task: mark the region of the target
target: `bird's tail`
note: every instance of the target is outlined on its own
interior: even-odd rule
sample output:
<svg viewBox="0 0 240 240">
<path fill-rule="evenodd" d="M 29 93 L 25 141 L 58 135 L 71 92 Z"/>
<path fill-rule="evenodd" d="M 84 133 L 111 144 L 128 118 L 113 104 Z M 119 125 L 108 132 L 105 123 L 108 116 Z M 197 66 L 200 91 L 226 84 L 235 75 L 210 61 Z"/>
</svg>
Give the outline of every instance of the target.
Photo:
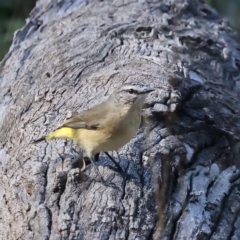
<svg viewBox="0 0 240 240">
<path fill-rule="evenodd" d="M 33 143 L 38 143 L 38 142 L 50 140 L 60 138 L 68 138 L 73 139 L 74 133 L 74 129 L 66 127 L 62 127 L 64 128 L 60 128 L 56 130 L 44 137 L 42 137 L 32 142 Z"/>
<path fill-rule="evenodd" d="M 36 140 L 31 141 L 30 143 L 33 144 L 43 141 L 47 140 L 44 138 L 46 137 L 42 137 Z"/>
</svg>

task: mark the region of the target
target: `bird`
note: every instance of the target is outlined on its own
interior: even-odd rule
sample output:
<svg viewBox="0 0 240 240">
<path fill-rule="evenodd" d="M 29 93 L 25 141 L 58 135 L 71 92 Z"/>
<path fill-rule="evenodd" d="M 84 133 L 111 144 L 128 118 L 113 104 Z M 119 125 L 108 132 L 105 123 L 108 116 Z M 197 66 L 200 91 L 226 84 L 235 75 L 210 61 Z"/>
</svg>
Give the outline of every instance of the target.
<svg viewBox="0 0 240 240">
<path fill-rule="evenodd" d="M 141 111 L 147 94 L 155 90 L 139 83 L 133 83 L 131 84 L 125 84 L 118 88 L 109 96 L 107 100 L 87 110 L 85 110 L 79 114 L 67 120 L 57 129 L 46 136 L 34 141 L 34 143 L 44 140 L 49 140 L 62 138 L 71 139 L 84 150 L 101 179 L 103 182 L 103 179 L 98 169 L 93 160 L 94 156 L 98 157 L 100 152 L 105 152 L 110 159 L 119 167 L 118 163 L 106 152 L 116 150 L 127 144 L 136 133 L 141 123 Z"/>
</svg>

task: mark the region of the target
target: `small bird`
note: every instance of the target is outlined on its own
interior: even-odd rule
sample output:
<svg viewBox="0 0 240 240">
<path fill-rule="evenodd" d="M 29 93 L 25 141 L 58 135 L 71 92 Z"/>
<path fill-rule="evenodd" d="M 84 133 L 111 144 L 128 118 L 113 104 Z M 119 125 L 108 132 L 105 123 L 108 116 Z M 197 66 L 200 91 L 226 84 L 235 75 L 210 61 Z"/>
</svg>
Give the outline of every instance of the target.
<svg viewBox="0 0 240 240">
<path fill-rule="evenodd" d="M 76 143 L 85 151 L 101 178 L 103 180 L 101 175 L 93 160 L 93 157 L 101 152 L 105 152 L 116 165 L 120 167 L 107 152 L 109 151 L 116 150 L 128 143 L 138 130 L 141 122 L 141 112 L 144 101 L 148 93 L 155 90 L 140 84 L 127 84 L 129 85 L 124 85 L 112 93 L 107 100 L 89 109 L 84 111 L 77 116 L 71 118 L 64 122 L 63 125 L 43 138 L 34 141 L 34 143 L 45 140 L 64 138 L 72 139 Z"/>
</svg>

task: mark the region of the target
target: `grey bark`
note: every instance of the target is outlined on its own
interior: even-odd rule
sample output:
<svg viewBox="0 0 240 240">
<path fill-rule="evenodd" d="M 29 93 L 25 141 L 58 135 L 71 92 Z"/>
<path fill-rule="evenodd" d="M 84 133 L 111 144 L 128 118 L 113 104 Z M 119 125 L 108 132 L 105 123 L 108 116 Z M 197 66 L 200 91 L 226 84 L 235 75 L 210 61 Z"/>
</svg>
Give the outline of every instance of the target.
<svg viewBox="0 0 240 240">
<path fill-rule="evenodd" d="M 178 239 L 240 239 L 240 213 L 239 130 L 240 118 L 239 114 L 240 46 L 234 39 L 234 35 L 226 20 L 219 17 L 218 13 L 199 0 L 127 1 L 40 0 L 32 11 L 24 27 L 15 34 L 11 48 L 0 65 L 0 199 L 0 239 Z M 84 172 L 80 172 L 81 157 L 72 151 L 73 143 L 67 140 L 45 142 L 34 145 L 31 141 L 41 137 L 60 125 L 65 119 L 106 99 L 111 92 L 122 84 L 130 82 L 141 82 L 157 89 L 147 98 L 143 115 L 147 119 L 133 139 L 117 152 L 111 153 L 130 176 L 126 181 L 113 169 L 114 165 L 102 154 L 97 164 L 105 180 L 116 187 L 106 186 L 96 180 L 97 176 L 90 163 Z"/>
</svg>

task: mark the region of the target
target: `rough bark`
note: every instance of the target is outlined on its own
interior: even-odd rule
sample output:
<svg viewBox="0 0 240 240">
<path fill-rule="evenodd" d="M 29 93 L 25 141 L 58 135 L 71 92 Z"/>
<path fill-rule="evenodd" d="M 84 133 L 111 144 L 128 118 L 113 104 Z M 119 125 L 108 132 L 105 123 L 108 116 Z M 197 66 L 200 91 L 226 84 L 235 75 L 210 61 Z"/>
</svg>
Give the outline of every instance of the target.
<svg viewBox="0 0 240 240">
<path fill-rule="evenodd" d="M 234 39 L 233 33 L 226 20 L 220 18 L 216 12 L 200 0 L 128 1 L 39 0 L 30 15 L 25 26 L 15 34 L 11 49 L 0 65 L 0 199 L 0 239 L 166 239 L 240 239 L 240 213 L 239 130 L 240 118 L 239 114 L 240 46 Z M 84 172 L 79 171 L 81 159 L 72 149 L 73 143 L 64 139 L 35 145 L 30 142 L 48 133 L 73 114 L 103 101 L 114 89 L 127 82 L 141 82 L 156 89 L 147 99 L 143 113 L 147 119 L 133 139 L 117 152 L 112 153 L 131 178 L 125 181 L 120 174 L 110 167 L 115 166 L 102 154 L 97 166 L 107 182 L 111 182 L 115 187 L 107 186 L 95 180 L 96 174 L 90 163 Z"/>
</svg>

